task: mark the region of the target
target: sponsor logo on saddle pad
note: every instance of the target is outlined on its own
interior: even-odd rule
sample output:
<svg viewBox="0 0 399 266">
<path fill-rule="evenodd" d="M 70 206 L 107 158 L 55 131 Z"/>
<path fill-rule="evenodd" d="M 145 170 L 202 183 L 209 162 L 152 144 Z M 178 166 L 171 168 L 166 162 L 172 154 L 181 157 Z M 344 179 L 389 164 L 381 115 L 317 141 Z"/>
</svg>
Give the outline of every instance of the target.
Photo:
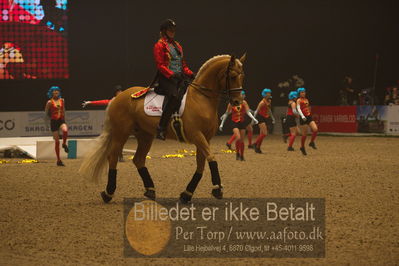
<svg viewBox="0 0 399 266">
<path fill-rule="evenodd" d="M 145 109 L 149 111 L 150 112 L 162 112 L 162 108 L 157 106 L 152 106 L 152 105 L 150 106 L 145 106 Z"/>
<path fill-rule="evenodd" d="M 144 103 L 144 110 L 147 115 L 152 116 L 161 116 L 162 114 L 162 107 L 165 96 L 156 94 L 152 88 L 151 90 L 150 90 L 146 93 Z M 179 116 L 181 117 L 184 111 L 184 110 L 186 99 L 187 91 L 183 98 L 181 104 L 179 111 Z"/>
</svg>

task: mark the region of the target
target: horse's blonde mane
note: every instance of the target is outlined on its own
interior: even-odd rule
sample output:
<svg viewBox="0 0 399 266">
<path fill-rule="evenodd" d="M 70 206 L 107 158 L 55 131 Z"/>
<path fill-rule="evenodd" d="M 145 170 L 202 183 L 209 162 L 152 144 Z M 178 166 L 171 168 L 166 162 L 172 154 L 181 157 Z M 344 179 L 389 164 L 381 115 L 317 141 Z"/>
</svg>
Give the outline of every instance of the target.
<svg viewBox="0 0 399 266">
<path fill-rule="evenodd" d="M 197 74 L 197 76 L 200 76 L 204 70 L 205 71 L 208 68 L 210 64 L 216 61 L 218 61 L 222 59 L 229 58 L 230 58 L 230 55 L 218 55 L 216 56 L 215 56 L 207 60 L 200 68 Z"/>
</svg>

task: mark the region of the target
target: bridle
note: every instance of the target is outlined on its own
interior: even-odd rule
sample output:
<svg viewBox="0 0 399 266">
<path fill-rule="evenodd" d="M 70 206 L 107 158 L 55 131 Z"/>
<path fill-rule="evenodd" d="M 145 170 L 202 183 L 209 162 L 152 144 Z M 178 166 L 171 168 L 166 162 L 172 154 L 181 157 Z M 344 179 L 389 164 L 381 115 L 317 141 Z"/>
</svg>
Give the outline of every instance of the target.
<svg viewBox="0 0 399 266">
<path fill-rule="evenodd" d="M 191 85 L 201 93 L 207 97 L 212 99 L 212 96 L 211 96 L 204 92 L 209 92 L 215 94 L 218 96 L 222 94 L 223 95 L 227 95 L 229 100 L 230 98 L 232 93 L 239 91 L 242 91 L 243 89 L 242 87 L 236 88 L 231 88 L 230 79 L 230 73 L 234 64 L 236 59 L 234 55 L 232 55 L 230 60 L 225 74 L 226 78 L 225 87 L 224 89 L 220 91 L 216 91 L 210 88 L 208 88 L 199 84 L 192 82 L 189 84 Z M 243 74 L 243 72 L 239 72 L 238 74 Z"/>
<path fill-rule="evenodd" d="M 243 87 L 235 88 L 231 88 L 230 81 L 230 75 L 231 69 L 235 62 L 235 57 L 236 56 L 232 55 L 228 66 L 226 72 L 226 83 L 225 90 L 221 92 L 224 94 L 227 94 L 229 99 L 230 99 L 230 97 L 231 93 L 244 90 L 241 88 Z M 242 72 L 241 72 L 237 74 L 242 74 Z"/>
</svg>

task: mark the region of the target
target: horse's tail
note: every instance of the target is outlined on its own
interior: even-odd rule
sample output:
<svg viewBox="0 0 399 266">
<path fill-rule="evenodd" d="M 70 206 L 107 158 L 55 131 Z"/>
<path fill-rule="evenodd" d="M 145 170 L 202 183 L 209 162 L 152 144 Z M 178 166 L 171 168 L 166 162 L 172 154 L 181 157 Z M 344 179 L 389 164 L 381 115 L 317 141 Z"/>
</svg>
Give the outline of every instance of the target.
<svg viewBox="0 0 399 266">
<path fill-rule="evenodd" d="M 111 101 L 105 111 L 106 115 L 103 128 L 101 135 L 94 140 L 94 143 L 90 150 L 86 153 L 83 161 L 81 165 L 79 170 L 79 174 L 80 174 L 89 180 L 98 183 L 101 177 L 106 173 L 107 165 L 107 161 L 111 144 L 112 135 L 111 134 L 111 126 L 110 117 L 108 111 Z"/>
</svg>

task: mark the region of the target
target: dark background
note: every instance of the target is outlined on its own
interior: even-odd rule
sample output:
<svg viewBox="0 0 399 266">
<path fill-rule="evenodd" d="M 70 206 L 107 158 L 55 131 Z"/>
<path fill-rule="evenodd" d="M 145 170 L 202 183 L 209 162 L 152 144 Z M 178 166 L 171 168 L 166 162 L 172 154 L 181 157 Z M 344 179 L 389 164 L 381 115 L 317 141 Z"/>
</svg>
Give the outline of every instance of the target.
<svg viewBox="0 0 399 266">
<path fill-rule="evenodd" d="M 132 86 L 149 84 L 156 72 L 151 49 L 159 36 L 159 24 L 166 18 L 172 18 L 179 24 L 176 38 L 183 46 L 188 63 L 195 72 L 210 57 L 220 54 L 233 54 L 240 56 L 247 51 L 245 87 L 250 105 L 254 108 L 260 98 L 260 90 L 269 86 L 273 91 L 275 105 L 279 103 L 277 83 L 297 74 L 303 77 L 312 105 L 335 105 L 343 77 L 348 74 L 354 78 L 355 88 L 372 87 L 376 54 L 379 53 L 377 83 L 377 96 L 381 99 L 387 86 L 394 84 L 399 78 L 399 1 L 283 1 L 279 0 L 251 1 L 236 0 L 192 1 L 169 0 L 165 1 L 134 1 L 130 0 L 92 1 L 69 1 L 69 44 L 70 80 L 14 80 L 0 81 L 1 93 L 0 111 L 43 110 L 45 103 L 47 90 L 52 84 L 61 86 L 67 109 L 79 109 L 82 101 L 113 97 L 114 86 L 119 84 L 126 88 Z"/>
</svg>

